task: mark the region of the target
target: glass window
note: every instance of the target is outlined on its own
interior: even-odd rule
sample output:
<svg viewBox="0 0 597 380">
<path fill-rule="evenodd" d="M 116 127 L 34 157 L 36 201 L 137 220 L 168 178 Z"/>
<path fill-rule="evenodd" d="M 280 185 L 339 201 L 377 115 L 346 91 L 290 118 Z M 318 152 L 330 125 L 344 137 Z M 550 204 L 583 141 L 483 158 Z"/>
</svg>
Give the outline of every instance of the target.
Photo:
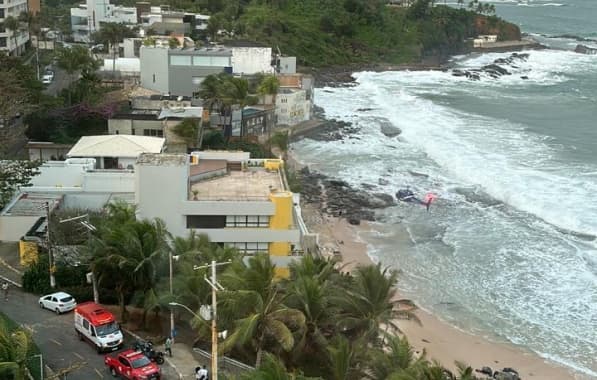
<svg viewBox="0 0 597 380">
<path fill-rule="evenodd" d="M 190 66 L 191 64 L 191 56 L 183 56 L 173 55 L 175 56 L 170 56 L 170 63 L 171 65 L 180 66 Z"/>
<path fill-rule="evenodd" d="M 210 66 L 210 57 L 206 56 L 194 56 L 193 59 L 193 65 L 196 66 Z"/>
<path fill-rule="evenodd" d="M 211 62 L 210 66 L 230 66 L 230 58 L 228 57 L 211 57 Z"/>
<path fill-rule="evenodd" d="M 187 215 L 187 228 L 203 228 L 207 229 L 214 228 L 224 228 L 226 225 L 226 216 L 197 215 Z"/>
</svg>

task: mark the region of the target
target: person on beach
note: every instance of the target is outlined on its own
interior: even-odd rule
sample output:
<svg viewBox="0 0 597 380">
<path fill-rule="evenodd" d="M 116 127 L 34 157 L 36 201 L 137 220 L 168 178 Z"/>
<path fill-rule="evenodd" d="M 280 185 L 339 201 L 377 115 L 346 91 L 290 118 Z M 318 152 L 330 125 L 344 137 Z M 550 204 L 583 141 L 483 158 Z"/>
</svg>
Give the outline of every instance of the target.
<svg viewBox="0 0 597 380">
<path fill-rule="evenodd" d="M 8 282 L 4 282 L 2 285 L 2 289 L 4 294 L 4 300 L 7 301 L 8 301 L 8 298 L 9 286 Z"/>
</svg>

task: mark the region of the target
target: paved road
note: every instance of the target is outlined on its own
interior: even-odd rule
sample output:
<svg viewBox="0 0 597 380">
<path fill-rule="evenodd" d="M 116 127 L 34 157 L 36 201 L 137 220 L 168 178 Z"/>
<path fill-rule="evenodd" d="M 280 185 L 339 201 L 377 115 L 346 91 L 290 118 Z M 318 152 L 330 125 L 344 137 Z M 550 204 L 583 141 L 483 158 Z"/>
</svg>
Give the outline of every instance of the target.
<svg viewBox="0 0 597 380">
<path fill-rule="evenodd" d="M 66 88 L 71 84 L 71 79 L 69 75 L 64 71 L 54 66 L 52 69 L 55 75 L 53 81 L 46 87 L 45 92 L 46 94 L 54 96 L 58 95 L 61 90 Z M 76 79 L 77 75 L 74 76 Z M 43 75 L 43 72 L 40 74 Z"/>
<path fill-rule="evenodd" d="M 75 333 L 73 325 L 73 313 L 58 315 L 48 310 L 42 310 L 38 304 L 38 297 L 11 287 L 8 302 L 0 299 L 0 310 L 13 320 L 32 329 L 34 340 L 41 349 L 45 363 L 55 371 L 80 363 L 87 362 L 84 366 L 68 374 L 68 380 L 86 380 L 108 378 L 112 378 L 104 367 L 103 361 L 104 355 L 99 355 L 89 343 L 80 341 Z M 169 366 L 162 366 L 163 379 L 177 379 L 175 373 Z M 132 340 L 128 337 L 125 343 L 125 347 L 131 347 Z"/>
</svg>

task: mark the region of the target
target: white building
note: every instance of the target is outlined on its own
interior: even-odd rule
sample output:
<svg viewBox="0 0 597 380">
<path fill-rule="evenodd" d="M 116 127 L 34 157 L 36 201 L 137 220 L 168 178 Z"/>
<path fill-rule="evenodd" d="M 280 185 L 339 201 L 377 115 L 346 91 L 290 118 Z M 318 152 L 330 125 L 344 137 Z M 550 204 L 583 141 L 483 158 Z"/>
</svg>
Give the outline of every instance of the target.
<svg viewBox="0 0 597 380">
<path fill-rule="evenodd" d="M 123 135 L 117 134 L 117 135 L 83 136 L 67 154 L 67 158 L 91 158 L 95 159 L 95 169 L 128 169 L 132 170 L 135 162 L 138 156 L 143 153 L 161 153 L 164 148 L 165 139 L 157 137 L 141 136 Z"/>
<path fill-rule="evenodd" d="M 276 108 L 277 124 L 292 126 L 304 121 L 310 120 L 311 115 L 311 103 L 307 97 L 307 91 L 303 89 L 280 89 L 276 97 Z"/>
<path fill-rule="evenodd" d="M 252 47 L 232 46 L 232 56 L 231 61 L 233 70 L 233 74 L 242 75 L 250 75 L 258 73 L 270 74 L 274 74 L 274 68 L 272 65 L 272 49 L 269 47 Z"/>
<path fill-rule="evenodd" d="M 109 0 L 86 0 L 86 3 L 82 4 L 75 8 L 71 8 L 71 28 L 74 40 L 77 42 L 90 42 L 91 34 L 101 29 L 101 23 L 121 23 L 133 25 L 137 23 L 137 11 L 135 7 L 126 7 L 111 5 Z"/>
<path fill-rule="evenodd" d="M 19 55 L 24 51 L 25 45 L 29 40 L 29 35 L 26 27 L 22 30 L 16 31 L 8 30 L 2 25 L 0 28 L 0 51 L 6 52 L 10 55 Z M 2 0 L 0 3 L 0 24 L 8 17 L 11 16 L 17 19 L 21 13 L 28 11 L 27 0 Z M 15 42 L 15 32 L 16 34 L 16 45 Z"/>
</svg>

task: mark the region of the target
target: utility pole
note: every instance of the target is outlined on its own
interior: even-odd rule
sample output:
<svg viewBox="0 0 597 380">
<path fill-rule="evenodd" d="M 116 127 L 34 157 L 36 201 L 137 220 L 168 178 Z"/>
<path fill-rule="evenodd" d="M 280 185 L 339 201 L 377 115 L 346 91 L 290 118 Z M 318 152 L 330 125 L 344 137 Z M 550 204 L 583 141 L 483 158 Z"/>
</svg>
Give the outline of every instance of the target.
<svg viewBox="0 0 597 380">
<path fill-rule="evenodd" d="M 218 263 L 214 260 L 212 260 L 210 265 L 200 266 L 193 266 L 194 270 L 211 267 L 211 279 L 204 278 L 212 289 L 212 310 L 211 317 L 212 321 L 211 326 L 212 337 L 211 360 L 211 365 L 212 375 L 211 379 L 218 380 L 218 342 L 217 319 L 217 292 L 224 289 L 217 281 L 217 275 L 216 266 L 227 265 L 231 263 L 231 261 Z"/>
<path fill-rule="evenodd" d="M 88 239 L 89 239 L 92 232 L 98 230 L 95 226 L 90 223 L 89 218 L 89 214 L 82 214 L 84 215 L 76 216 L 71 218 L 60 220 L 59 223 L 64 223 L 78 220 L 81 225 L 87 229 Z M 97 284 L 97 280 L 92 270 L 90 274 L 93 291 L 93 297 L 95 303 L 99 303 L 99 294 Z M 82 221 L 79 219 L 86 219 Z"/>
<path fill-rule="evenodd" d="M 173 296 L 173 259 L 172 252 L 173 251 L 169 250 L 169 283 L 170 293 L 171 299 Z M 173 342 L 174 340 L 174 314 L 172 308 L 170 308 L 170 337 Z"/>
<path fill-rule="evenodd" d="M 51 288 L 55 288 L 56 284 L 54 273 L 54 260 L 51 243 L 50 222 L 50 205 L 48 201 L 44 202 L 46 213 L 47 222 L 46 235 L 46 240 L 49 258 L 50 283 Z"/>
</svg>

